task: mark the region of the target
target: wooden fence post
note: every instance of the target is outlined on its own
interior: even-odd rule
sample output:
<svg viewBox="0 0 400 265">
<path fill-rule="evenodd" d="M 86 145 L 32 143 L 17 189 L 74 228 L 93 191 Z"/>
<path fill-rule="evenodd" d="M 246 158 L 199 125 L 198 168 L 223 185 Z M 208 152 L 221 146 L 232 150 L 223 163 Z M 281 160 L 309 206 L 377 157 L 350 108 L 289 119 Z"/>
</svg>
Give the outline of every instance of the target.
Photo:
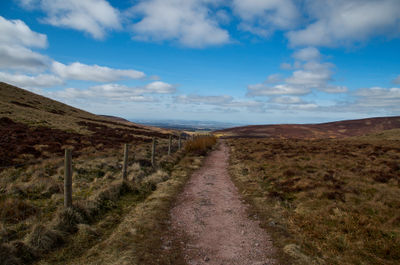
<svg viewBox="0 0 400 265">
<path fill-rule="evenodd" d="M 171 155 L 172 141 L 172 135 L 169 135 L 169 142 L 168 151 L 168 155 Z"/>
<path fill-rule="evenodd" d="M 64 178 L 64 207 L 67 208 L 72 206 L 72 154 L 70 149 L 65 149 Z"/>
<path fill-rule="evenodd" d="M 151 161 L 152 166 L 154 167 L 155 165 L 155 156 L 156 142 L 155 137 L 153 137 L 152 146 Z"/>
<path fill-rule="evenodd" d="M 128 159 L 128 144 L 124 144 L 124 155 L 123 164 L 122 175 L 123 181 L 126 181 L 127 179 L 127 175 Z"/>
<path fill-rule="evenodd" d="M 181 134 L 179 134 L 178 144 L 178 148 L 180 151 L 181 147 Z"/>
</svg>

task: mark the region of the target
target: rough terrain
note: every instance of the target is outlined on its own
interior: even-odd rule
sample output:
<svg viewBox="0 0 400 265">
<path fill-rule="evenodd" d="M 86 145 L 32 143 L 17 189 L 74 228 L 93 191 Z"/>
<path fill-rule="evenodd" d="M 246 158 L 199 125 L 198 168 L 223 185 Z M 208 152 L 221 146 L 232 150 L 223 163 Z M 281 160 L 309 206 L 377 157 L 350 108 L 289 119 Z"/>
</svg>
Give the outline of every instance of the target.
<svg viewBox="0 0 400 265">
<path fill-rule="evenodd" d="M 269 236 L 259 226 L 258 221 L 249 218 L 246 205 L 242 201 L 236 188 L 230 178 L 227 170 L 229 153 L 226 145 L 223 141 L 217 150 L 213 151 L 207 158 L 202 168 L 195 172 L 178 199 L 176 206 L 171 211 L 173 228 L 180 238 L 187 238 L 183 250 L 187 264 L 228 264 L 233 265 L 246 264 L 277 264 L 272 257 L 274 252 Z"/>
<path fill-rule="evenodd" d="M 216 135 L 228 138 L 256 138 L 299 139 L 316 139 L 339 138 L 343 138 L 378 133 L 384 130 L 400 129 L 400 116 L 395 116 L 393 117 L 383 117 L 354 120 L 349 120 L 333 122 L 317 124 L 287 124 L 265 125 L 254 125 L 224 129 L 215 132 Z"/>
</svg>

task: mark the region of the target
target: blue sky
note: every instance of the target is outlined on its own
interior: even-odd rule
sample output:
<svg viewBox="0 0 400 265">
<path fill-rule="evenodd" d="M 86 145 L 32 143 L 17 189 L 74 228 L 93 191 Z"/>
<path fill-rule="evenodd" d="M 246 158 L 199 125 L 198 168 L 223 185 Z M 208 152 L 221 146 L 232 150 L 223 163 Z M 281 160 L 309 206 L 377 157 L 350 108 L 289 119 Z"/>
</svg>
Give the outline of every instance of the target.
<svg viewBox="0 0 400 265">
<path fill-rule="evenodd" d="M 174 119 L 220 121 L 252 124 L 283 123 L 309 123 L 377 116 L 400 115 L 400 1 L 396 0 L 214 0 L 146 0 L 142 1 L 70 0 L 12 0 L 0 2 L 0 80 L 95 113 L 119 116 L 130 119 Z"/>
</svg>

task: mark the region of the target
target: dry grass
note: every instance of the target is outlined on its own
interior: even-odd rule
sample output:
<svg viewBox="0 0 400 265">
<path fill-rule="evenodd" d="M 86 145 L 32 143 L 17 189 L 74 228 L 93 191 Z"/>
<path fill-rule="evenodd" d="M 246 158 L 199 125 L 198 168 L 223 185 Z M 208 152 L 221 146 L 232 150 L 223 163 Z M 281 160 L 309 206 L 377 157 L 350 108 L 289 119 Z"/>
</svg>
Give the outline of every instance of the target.
<svg viewBox="0 0 400 265">
<path fill-rule="evenodd" d="M 38 259 L 41 264 L 64 264 L 81 256 L 89 259 L 87 255 L 89 249 L 96 249 L 100 252 L 107 248 L 117 252 L 124 249 L 110 243 L 111 238 L 119 239 L 115 233 L 126 233 L 117 228 L 129 219 L 135 219 L 138 235 L 122 244 L 129 242 L 137 247 L 134 253 L 127 253 L 129 260 L 145 260 L 150 263 L 151 258 L 161 258 L 160 252 L 154 252 L 154 246 L 161 246 L 160 235 L 166 232 L 165 222 L 168 218 L 168 208 L 179 189 L 191 172 L 201 164 L 197 154 L 187 153 L 183 150 L 177 152 L 176 141 L 173 149 L 174 153 L 170 156 L 165 155 L 168 149 L 168 141 L 160 138 L 157 145 L 156 159 L 157 163 L 156 167 L 152 167 L 150 161 L 150 144 L 146 143 L 130 147 L 128 163 L 128 181 L 123 183 L 121 175 L 122 149 L 96 151 L 73 158 L 73 208 L 63 209 L 63 159 L 57 158 L 44 160 L 39 164 L 18 168 L 11 168 L 0 172 L 0 212 L 2 219 L 0 223 L 0 259 L 12 262 L 28 264 Z M 173 251 L 164 258 L 178 261 L 179 251 Z M 121 257 L 113 252 L 109 258 L 120 259 Z M 145 213 L 140 207 L 153 209 Z M 138 209 L 137 204 L 141 205 Z"/>
<path fill-rule="evenodd" d="M 52 229 L 48 228 L 41 224 L 37 224 L 33 229 L 31 233 L 27 236 L 26 240 L 27 244 L 33 247 L 34 247 L 40 251 L 42 251 L 46 252 L 51 250 L 62 245 L 64 243 L 64 239 L 63 234 L 59 231 Z"/>
<path fill-rule="evenodd" d="M 273 235 L 275 244 L 283 251 L 282 260 L 288 259 L 290 264 L 400 264 L 400 143 L 397 139 L 387 140 L 374 136 L 360 138 L 353 138 L 345 140 L 288 140 L 242 139 L 228 140 L 232 152 L 231 156 L 230 171 L 237 185 L 246 199 L 254 206 L 255 213 L 261 217 L 263 224 Z"/>
<path fill-rule="evenodd" d="M 209 150 L 216 144 L 217 140 L 216 136 L 210 135 L 200 135 L 202 136 L 197 136 L 193 139 L 189 140 L 185 143 L 184 148 L 187 153 L 192 153 L 202 155 L 206 154 L 208 150 Z"/>
<path fill-rule="evenodd" d="M 202 157 L 192 156 L 185 156 L 175 164 L 170 174 L 160 169 L 146 177 L 135 182 L 137 193 L 127 193 L 120 198 L 113 209 L 102 216 L 100 220 L 89 226 L 85 225 L 77 225 L 78 231 L 71 239 L 69 244 L 40 262 L 40 264 L 184 264 L 181 256 L 179 247 L 175 245 L 167 250 L 163 248 L 163 240 L 168 234 L 169 210 L 175 198 L 190 175 L 192 171 L 201 166 Z"/>
<path fill-rule="evenodd" d="M 122 163 L 122 148 L 100 151 L 96 150 L 86 155 L 82 155 L 73 159 L 73 209 L 63 210 L 63 158 L 46 159 L 35 165 L 17 168 L 10 168 L 0 172 L 0 245 L 4 244 L 5 248 L 10 247 L 16 242 L 23 241 L 26 247 L 41 249 L 41 255 L 61 246 L 60 240 L 46 245 L 37 242 L 46 242 L 46 238 L 53 233 L 66 235 L 77 234 L 81 238 L 89 234 L 82 231 L 82 224 L 91 226 L 100 222 L 104 216 L 110 213 L 114 216 L 112 221 L 102 230 L 108 230 L 117 225 L 121 220 L 124 207 L 142 201 L 157 188 L 158 184 L 169 178 L 170 171 L 183 156 L 184 152 L 176 152 L 176 140 L 173 148 L 174 154 L 170 156 L 162 155 L 167 153 L 168 143 L 166 139 L 159 139 L 157 147 L 156 160 L 161 165 L 159 169 L 152 167 L 150 161 L 150 143 L 143 143 L 139 145 L 131 145 L 129 152 L 128 182 L 123 184 L 121 175 Z M 67 249 L 64 256 L 68 256 L 68 240 L 67 245 L 61 249 Z M 45 226 L 46 230 L 36 228 L 40 224 Z M 71 253 L 82 247 L 78 245 Z M 168 170 L 163 169 L 168 164 Z"/>
<path fill-rule="evenodd" d="M 8 198 L 1 201 L 0 202 L 0 220 L 1 220 L 6 223 L 17 223 L 26 219 L 30 216 L 36 213 L 37 209 L 35 207 L 25 200 L 20 199 L 16 198 Z"/>
<path fill-rule="evenodd" d="M 105 236 L 118 224 L 125 213 L 138 202 L 142 202 L 158 187 L 159 183 L 168 179 L 174 166 L 186 154 L 177 151 L 177 143 L 174 139 L 173 155 L 166 157 L 168 146 L 167 134 L 171 131 L 135 124 L 113 118 L 98 116 L 0 82 L 0 133 L 4 139 L 0 151 L 0 166 L 6 166 L 29 163 L 22 166 L 0 170 L 0 263 L 17 264 L 21 263 L 28 264 L 38 257 L 42 258 L 63 245 L 60 251 L 64 251 L 62 256 L 69 260 L 72 254 L 82 252 L 94 244 L 97 229 L 92 229 L 94 225 L 100 225 L 101 236 Z M 66 146 L 73 148 L 73 208 L 63 210 L 63 150 Z M 122 145 L 130 142 L 128 165 L 128 182 L 122 183 L 121 177 L 122 161 Z M 151 137 L 162 137 L 158 141 L 156 153 L 156 167 L 152 167 L 150 161 Z M 62 235 L 64 244 L 59 240 L 52 240 L 53 236 Z M 31 248 L 39 251 L 37 255 L 29 252 Z M 72 242 L 80 242 L 75 245 L 69 241 L 72 237 Z"/>
</svg>

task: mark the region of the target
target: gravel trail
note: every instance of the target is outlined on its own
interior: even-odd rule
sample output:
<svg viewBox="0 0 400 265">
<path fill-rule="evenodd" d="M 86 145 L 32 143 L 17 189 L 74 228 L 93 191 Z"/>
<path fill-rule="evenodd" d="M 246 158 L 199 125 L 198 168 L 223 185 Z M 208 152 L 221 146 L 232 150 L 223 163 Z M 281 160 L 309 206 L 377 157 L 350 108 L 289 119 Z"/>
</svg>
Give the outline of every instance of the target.
<svg viewBox="0 0 400 265">
<path fill-rule="evenodd" d="M 247 206 L 243 203 L 237 190 L 230 178 L 227 169 L 228 165 L 229 151 L 225 143 L 221 142 L 218 149 L 209 154 L 202 168 L 195 172 L 179 197 L 176 205 L 171 212 L 172 227 L 176 234 L 186 238 L 183 249 L 187 264 L 196 265 L 200 264 L 237 265 L 276 264 L 276 261 L 272 258 L 274 251 L 269 237 L 264 230 L 259 227 L 259 223 L 249 218 L 247 212 Z"/>
</svg>

